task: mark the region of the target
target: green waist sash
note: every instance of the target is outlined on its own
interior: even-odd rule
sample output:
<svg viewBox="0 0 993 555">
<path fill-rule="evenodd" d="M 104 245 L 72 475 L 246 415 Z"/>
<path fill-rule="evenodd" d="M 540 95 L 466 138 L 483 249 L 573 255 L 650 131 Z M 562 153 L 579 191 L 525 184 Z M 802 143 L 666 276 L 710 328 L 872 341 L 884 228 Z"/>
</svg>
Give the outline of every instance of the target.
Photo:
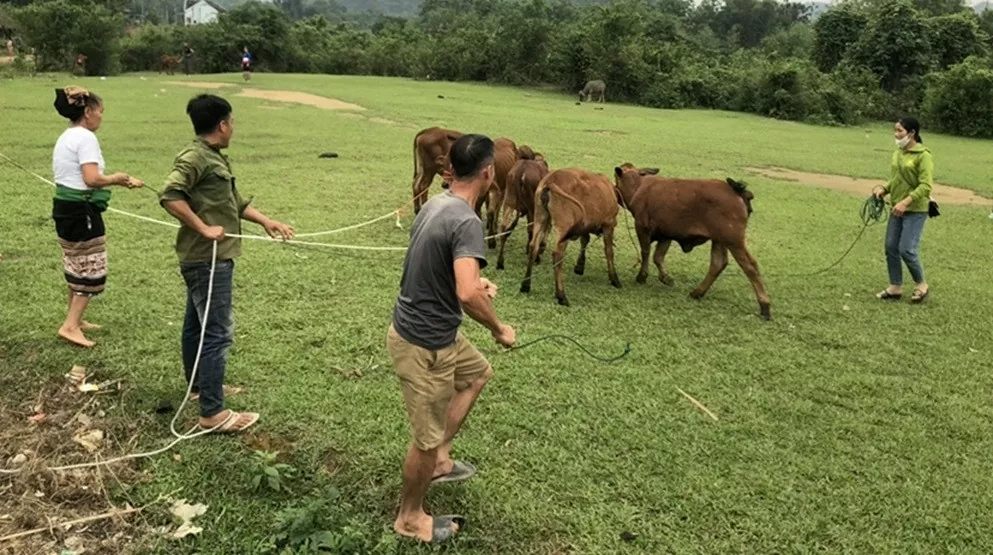
<svg viewBox="0 0 993 555">
<path fill-rule="evenodd" d="M 106 189 L 92 189 L 82 190 L 66 187 L 62 185 L 56 185 L 55 199 L 76 202 L 87 202 L 96 205 L 101 211 L 107 209 L 111 196 L 111 191 Z"/>
</svg>

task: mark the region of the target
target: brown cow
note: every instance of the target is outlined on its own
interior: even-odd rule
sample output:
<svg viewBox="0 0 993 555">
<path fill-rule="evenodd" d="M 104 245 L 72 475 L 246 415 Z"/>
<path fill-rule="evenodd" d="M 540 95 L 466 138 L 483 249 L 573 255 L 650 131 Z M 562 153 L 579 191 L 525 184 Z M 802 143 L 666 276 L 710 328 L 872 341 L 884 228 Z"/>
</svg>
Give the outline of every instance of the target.
<svg viewBox="0 0 993 555">
<path fill-rule="evenodd" d="M 162 55 L 160 61 L 160 72 L 165 71 L 169 75 L 173 75 L 176 68 L 178 68 L 182 58 L 181 56 Z"/>
<path fill-rule="evenodd" d="M 508 138 L 499 138 L 494 143 L 494 181 L 491 185 L 485 199 L 487 205 L 486 216 L 486 226 L 488 237 L 488 248 L 496 248 L 497 222 L 498 214 L 501 208 L 507 185 L 507 179 L 510 171 L 519 158 L 520 154 L 516 144 Z M 526 150 L 524 154 L 534 155 L 530 147 L 522 146 Z M 484 199 L 481 198 L 476 208 L 478 212 Z"/>
<path fill-rule="evenodd" d="M 770 300 L 760 276 L 757 263 L 745 245 L 747 222 L 752 211 L 751 201 L 755 196 L 742 185 L 728 177 L 726 181 L 664 178 L 651 175 L 658 172 L 640 170 L 629 163 L 615 169 L 615 182 L 624 204 L 633 215 L 641 250 L 641 268 L 637 278 L 638 283 L 646 283 L 648 267 L 648 256 L 652 242 L 658 241 L 654 261 L 659 271 L 659 279 L 666 283 L 672 283 L 664 264 L 664 257 L 671 242 L 676 241 L 685 253 L 710 240 L 712 244 L 710 269 L 704 280 L 689 294 L 696 299 L 703 297 L 727 265 L 729 250 L 752 284 L 759 304 L 761 318 L 770 319 Z"/>
<path fill-rule="evenodd" d="M 530 157 L 519 159 L 512 168 L 507 177 L 507 184 L 501 209 L 500 245 L 497 265 L 497 269 L 504 269 L 504 254 L 506 242 L 522 215 L 526 217 L 528 224 L 528 246 L 533 236 L 534 212 L 534 200 L 536 191 L 539 184 L 549 171 L 547 163 L 543 157 L 524 146 L 519 149 L 519 153 L 525 149 Z M 542 243 L 535 262 L 540 264 L 540 257 L 544 249 L 544 243 Z"/>
<path fill-rule="evenodd" d="M 579 169 L 570 168 L 556 170 L 548 174 L 539 184 L 534 198 L 535 208 L 535 221 L 526 275 L 521 286 L 521 292 L 530 292 L 532 270 L 541 245 L 553 227 L 556 234 L 556 243 L 553 251 L 556 297 L 560 305 L 568 306 L 569 302 L 565 294 L 561 266 L 564 260 L 564 253 L 568 240 L 578 238 L 581 242 L 581 252 L 574 271 L 579 275 L 584 274 L 587 248 L 591 234 L 602 234 L 610 281 L 614 287 L 622 287 L 614 266 L 613 238 L 618 212 L 618 200 L 613 186 L 607 177 Z"/>
<path fill-rule="evenodd" d="M 464 134 L 457 131 L 435 127 L 422 130 L 415 136 L 413 145 L 414 167 L 414 174 L 412 187 L 413 195 L 414 213 L 418 213 L 427 196 L 430 187 L 436 175 L 444 177 L 443 174 L 448 167 L 447 156 L 452 144 Z"/>
</svg>

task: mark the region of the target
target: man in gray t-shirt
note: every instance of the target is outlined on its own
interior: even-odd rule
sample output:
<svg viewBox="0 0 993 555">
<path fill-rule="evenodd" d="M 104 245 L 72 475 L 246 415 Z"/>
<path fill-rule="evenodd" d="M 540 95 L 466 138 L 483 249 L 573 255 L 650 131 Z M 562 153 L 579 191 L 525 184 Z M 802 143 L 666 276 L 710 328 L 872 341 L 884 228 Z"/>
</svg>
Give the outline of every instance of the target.
<svg viewBox="0 0 993 555">
<path fill-rule="evenodd" d="M 449 189 L 426 203 L 416 218 L 410 233 L 410 240 L 392 323 L 398 334 L 408 342 L 429 350 L 440 350 L 454 343 L 458 329 L 462 321 L 462 308 L 457 297 L 454 267 L 454 260 L 463 257 L 476 259 L 480 269 L 487 267 L 482 222 L 467 202 Z"/>
<path fill-rule="evenodd" d="M 490 330 L 497 343 L 510 348 L 516 340 L 515 331 L 497 318 L 492 303 L 497 287 L 479 275 L 486 262 L 482 223 L 473 208 L 477 199 L 486 192 L 494 176 L 492 140 L 480 135 L 465 135 L 452 145 L 449 155 L 453 180 L 448 190 L 425 203 L 414 222 L 391 326 L 387 335 L 387 344 L 401 387 L 413 437 L 404 464 L 401 506 L 394 528 L 398 534 L 428 542 L 441 542 L 454 536 L 466 522 L 458 515 L 430 516 L 423 509 L 424 496 L 432 483 L 461 481 L 476 473 L 471 463 L 451 460 L 452 441 L 492 373 L 492 366 L 459 331 L 463 311 Z"/>
</svg>

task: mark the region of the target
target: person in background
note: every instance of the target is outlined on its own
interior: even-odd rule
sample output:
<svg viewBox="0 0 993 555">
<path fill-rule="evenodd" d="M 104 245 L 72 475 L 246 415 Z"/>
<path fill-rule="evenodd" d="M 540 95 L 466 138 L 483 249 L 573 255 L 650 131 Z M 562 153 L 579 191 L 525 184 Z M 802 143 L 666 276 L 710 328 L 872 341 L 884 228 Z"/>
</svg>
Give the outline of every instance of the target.
<svg viewBox="0 0 993 555">
<path fill-rule="evenodd" d="M 888 225 L 885 242 L 885 248 L 890 286 L 876 295 L 878 299 L 897 300 L 903 296 L 903 262 L 907 267 L 916 285 L 910 299 L 912 303 L 921 303 L 929 296 L 929 288 L 919 256 L 918 251 L 925 223 L 928 218 L 934 168 L 931 150 L 923 146 L 918 119 L 906 116 L 894 125 L 894 136 L 897 148 L 892 156 L 890 178 L 886 184 L 874 189 L 873 194 L 881 199 L 889 194 L 892 213 Z"/>
<path fill-rule="evenodd" d="M 241 60 L 241 65 L 243 73 L 243 78 L 245 81 L 249 81 L 251 77 L 251 69 L 252 55 L 249 50 L 247 46 L 244 45 Z"/>
<path fill-rule="evenodd" d="M 194 49 L 190 46 L 188 42 L 184 42 L 183 47 L 183 60 L 184 74 L 189 75 L 192 73 L 193 59 L 195 53 Z"/>
<path fill-rule="evenodd" d="M 8 55 L 11 59 L 13 59 L 15 55 L 15 50 L 14 43 L 12 39 L 8 39 L 6 44 Z"/>
<path fill-rule="evenodd" d="M 189 101 L 186 109 L 197 137 L 177 155 L 160 196 L 161 206 L 181 223 L 175 246 L 187 292 L 186 312 L 182 336 L 182 356 L 187 385 L 192 381 L 191 400 L 198 400 L 200 405 L 199 425 L 205 429 L 230 433 L 242 432 L 258 421 L 258 413 L 238 413 L 224 408 L 225 395 L 237 394 L 238 389 L 224 385 L 227 353 L 234 339 L 234 323 L 232 311 L 232 291 L 235 260 L 241 253 L 241 238 L 227 235 L 241 235 L 241 219 L 260 224 L 270 237 L 293 238 L 293 228 L 269 218 L 254 208 L 239 194 L 229 159 L 221 152 L 230 146 L 234 122 L 231 105 L 224 99 L 216 95 L 200 94 Z M 195 364 L 197 369 L 196 380 L 192 375 Z M 203 333 L 202 352 L 198 354 Z M 208 292 L 211 300 L 208 311 Z"/>
<path fill-rule="evenodd" d="M 57 90 L 54 106 L 59 114 L 69 120 L 69 126 L 58 139 L 53 150 L 52 165 L 56 189 L 53 201 L 52 216 L 63 255 L 64 274 L 68 287 L 68 311 L 66 319 L 58 331 L 60 337 L 78 346 L 90 348 L 96 344 L 85 337 L 84 332 L 101 327 L 82 319 L 91 298 L 104 292 L 108 265 L 105 237 L 105 227 L 102 216 L 111 198 L 110 186 L 119 185 L 130 189 L 143 187 L 143 182 L 124 173 L 104 174 L 105 162 L 95 133 L 100 129 L 104 110 L 103 102 L 99 96 L 82 88 L 72 86 Z"/>
<path fill-rule="evenodd" d="M 393 529 L 401 536 L 436 543 L 451 539 L 466 523 L 460 515 L 427 515 L 422 504 L 431 484 L 467 480 L 476 470 L 470 463 L 451 459 L 452 441 L 494 371 L 487 360 L 459 331 L 464 313 L 485 326 L 498 344 L 510 348 L 516 341 L 515 329 L 499 321 L 492 304 L 498 288 L 479 274 L 486 264 L 482 223 L 474 210 L 478 198 L 486 191 L 494 176 L 494 142 L 483 135 L 466 135 L 454 142 L 450 150 L 451 184 L 445 192 L 426 202 L 414 220 L 391 325 L 388 330 L 386 341 L 403 394 L 412 437 L 404 462 L 401 504 Z"/>
</svg>

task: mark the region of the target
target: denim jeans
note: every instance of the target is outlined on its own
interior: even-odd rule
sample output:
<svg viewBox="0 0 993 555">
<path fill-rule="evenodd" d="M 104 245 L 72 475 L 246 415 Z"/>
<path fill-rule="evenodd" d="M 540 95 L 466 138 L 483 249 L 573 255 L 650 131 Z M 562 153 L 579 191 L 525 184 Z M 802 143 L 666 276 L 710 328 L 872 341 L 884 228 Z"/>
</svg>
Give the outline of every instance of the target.
<svg viewBox="0 0 993 555">
<path fill-rule="evenodd" d="M 895 285 L 902 285 L 903 275 L 901 260 L 906 264 L 915 283 L 924 283 L 924 271 L 919 258 L 918 249 L 923 233 L 924 225 L 929 215 L 925 212 L 905 212 L 903 217 L 890 216 L 886 235 L 885 248 L 890 284 Z"/>
<path fill-rule="evenodd" d="M 200 417 L 208 418 L 220 413 L 224 408 L 223 388 L 227 355 L 234 338 L 234 323 L 232 309 L 232 289 L 234 260 L 217 260 L 216 265 L 209 313 L 207 319 L 203 347 L 196 378 L 192 391 L 200 393 Z M 187 386 L 190 381 L 197 354 L 204 322 L 203 316 L 207 305 L 207 296 L 210 279 L 210 262 L 181 264 L 180 269 L 187 287 L 187 305 L 182 337 L 182 354 Z"/>
</svg>

